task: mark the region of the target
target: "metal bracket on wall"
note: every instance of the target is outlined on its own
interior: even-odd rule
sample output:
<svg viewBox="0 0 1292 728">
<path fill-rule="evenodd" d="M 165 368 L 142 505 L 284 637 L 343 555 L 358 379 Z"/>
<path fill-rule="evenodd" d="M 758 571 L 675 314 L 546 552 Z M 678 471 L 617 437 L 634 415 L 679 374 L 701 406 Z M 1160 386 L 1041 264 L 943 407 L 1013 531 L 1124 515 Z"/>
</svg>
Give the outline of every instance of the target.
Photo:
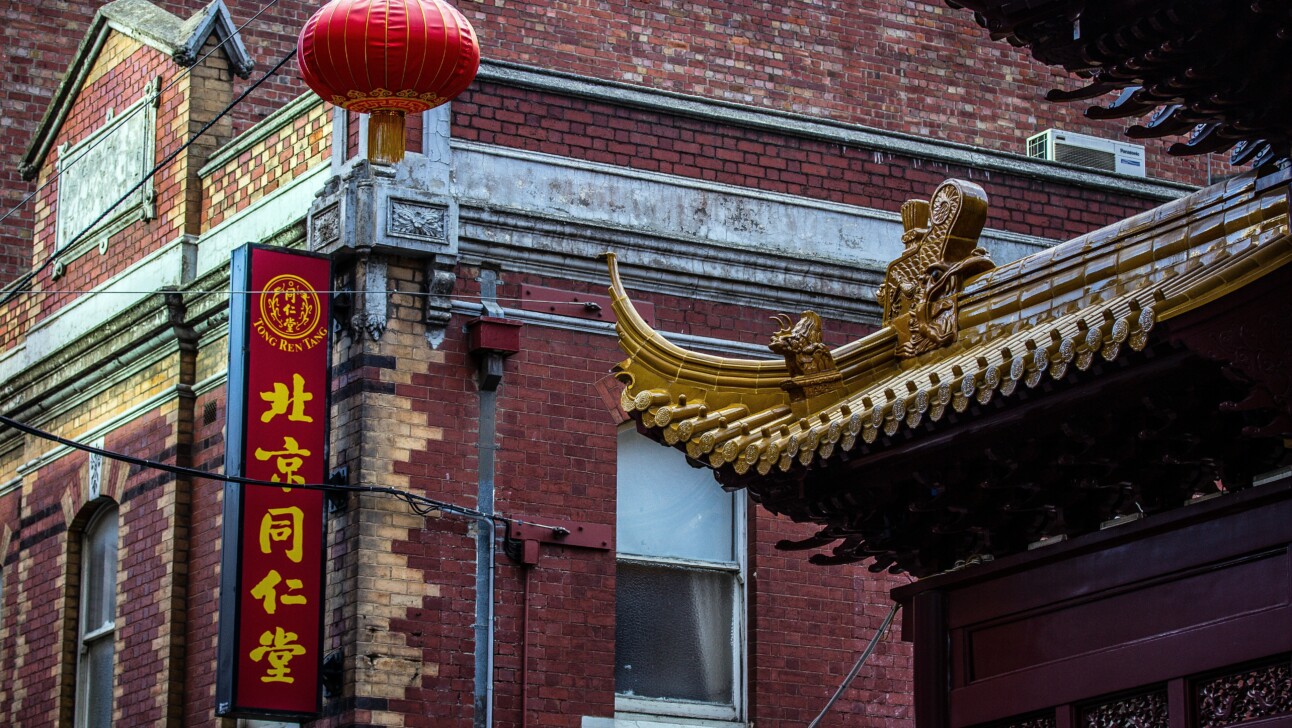
<svg viewBox="0 0 1292 728">
<path fill-rule="evenodd" d="M 327 490 L 326 495 L 327 508 L 329 513 L 336 513 L 344 510 L 347 506 L 349 493 L 342 490 Z M 329 485 L 348 485 L 348 466 L 343 466 L 333 470 L 330 474 L 327 481 Z"/>
<path fill-rule="evenodd" d="M 522 289 L 520 306 L 521 310 L 543 313 L 559 316 L 614 323 L 617 319 L 608 296 L 577 292 L 553 288 L 525 285 Z M 647 323 L 653 326 L 655 321 L 653 303 L 633 301 L 638 312 Z"/>
<path fill-rule="evenodd" d="M 330 698 L 340 697 L 343 689 L 344 665 L 344 649 L 337 649 L 326 654 L 323 660 L 320 676 L 325 697 Z"/>
<path fill-rule="evenodd" d="M 478 383 L 482 391 L 495 391 L 502 380 L 504 371 L 503 363 L 505 358 L 520 351 L 520 330 L 523 323 L 492 316 L 483 316 L 467 322 L 465 328 L 468 351 L 478 359 Z"/>
<path fill-rule="evenodd" d="M 582 524 L 571 521 L 558 521 L 542 525 L 526 523 L 511 523 L 508 529 L 504 551 L 515 561 L 528 565 L 536 565 L 540 558 L 540 544 L 547 544 L 607 551 L 613 548 L 613 526 L 602 524 Z"/>
</svg>

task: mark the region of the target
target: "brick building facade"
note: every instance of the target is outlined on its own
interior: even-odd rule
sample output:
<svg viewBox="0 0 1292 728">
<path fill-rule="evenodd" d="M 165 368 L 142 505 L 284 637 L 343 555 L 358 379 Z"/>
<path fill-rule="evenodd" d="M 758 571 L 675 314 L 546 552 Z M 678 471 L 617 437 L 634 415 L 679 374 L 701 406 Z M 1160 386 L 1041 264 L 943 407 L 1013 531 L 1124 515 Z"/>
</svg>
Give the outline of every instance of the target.
<svg viewBox="0 0 1292 728">
<path fill-rule="evenodd" d="M 61 436 L 149 460 L 218 472 L 224 456 L 230 250 L 250 242 L 332 252 L 349 307 L 334 331 L 331 466 L 349 468 L 349 482 L 400 488 L 526 521 L 614 528 L 614 549 L 539 544 L 537 564 L 508 558 L 501 534 L 445 513 L 423 518 L 387 495 L 350 495 L 329 517 L 327 645 L 344 667 L 318 725 L 587 726 L 674 724 L 806 725 L 886 615 L 895 578 L 848 566 L 818 567 L 774 545 L 812 532 L 723 493 L 627 429 L 610 369 L 619 358 L 599 252 L 616 250 L 636 300 L 652 306 L 655 328 L 711 352 L 766 358 L 776 312 L 820 311 L 832 346 L 856 338 L 878 322 L 872 290 L 901 245 L 898 206 L 951 176 L 980 182 L 993 200 L 984 244 L 1006 261 L 1153 206 L 1206 180 L 1206 167 L 1151 155 L 1147 180 L 1025 159 L 1023 137 L 1052 126 L 1111 135 L 1111 129 L 1029 101 L 1051 76 L 1022 58 L 974 44 L 967 19 L 926 3 L 880 3 L 860 13 L 841 6 L 718 3 L 656 6 L 465 4 L 488 59 L 475 85 L 456 102 L 410 124 L 408 159 L 390 175 L 363 162 L 363 123 L 302 92 L 290 64 L 101 221 L 97 214 L 207 123 L 288 49 L 311 7 L 285 0 L 236 33 L 256 9 L 118 0 L 92 14 L 88 4 L 65 3 L 46 14 L 7 9 L 3 207 L 36 190 L 0 236 L 0 280 L 21 280 L 0 305 L 0 413 Z M 0 520 L 5 551 L 0 629 L 0 716 L 17 725 L 85 724 L 214 725 L 222 498 L 219 482 L 131 465 L 7 429 L 0 430 Z M 319 233 L 329 196 L 377 180 L 443 211 L 447 223 L 431 249 L 388 234 L 380 243 Z M 829 720 L 843 726 L 911 724 L 909 650 L 890 634 Z M 521 324 L 519 346 L 487 380 L 487 352 L 472 352 L 465 326 L 483 315 Z M 690 613 L 667 595 L 703 594 Z M 671 642 L 654 630 L 695 623 Z M 652 650 L 657 643 L 688 645 L 681 655 Z M 629 652 L 657 664 L 627 664 Z"/>
</svg>

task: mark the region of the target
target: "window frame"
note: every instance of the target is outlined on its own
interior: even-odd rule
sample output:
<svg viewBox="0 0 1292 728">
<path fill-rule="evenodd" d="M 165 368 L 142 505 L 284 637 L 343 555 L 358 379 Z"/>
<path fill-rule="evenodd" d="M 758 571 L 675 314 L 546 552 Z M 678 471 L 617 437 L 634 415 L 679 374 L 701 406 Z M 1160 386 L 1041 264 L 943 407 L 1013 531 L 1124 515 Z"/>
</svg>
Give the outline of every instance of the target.
<svg viewBox="0 0 1292 728">
<path fill-rule="evenodd" d="M 682 719 L 686 723 L 727 725 L 743 721 L 747 711 L 746 696 L 748 638 L 747 607 L 748 598 L 747 579 L 748 552 L 747 543 L 747 498 L 742 490 L 731 493 L 731 551 L 734 561 L 715 561 L 699 559 L 648 555 L 616 550 L 616 565 L 626 563 L 644 566 L 663 566 L 726 573 L 733 577 L 735 591 L 732 601 L 732 628 L 730 656 L 732 671 L 732 692 L 730 705 L 681 699 L 631 696 L 615 692 L 615 717 L 630 720 L 649 720 L 661 718 Z M 659 447 L 659 456 L 680 458 L 681 454 L 671 448 Z M 711 487 L 720 487 L 715 479 Z M 644 437 L 646 444 L 654 444 Z M 631 422 L 624 428 L 633 428 Z"/>
<path fill-rule="evenodd" d="M 110 639 L 113 668 L 112 673 L 115 678 L 116 635 L 118 601 L 116 592 L 119 587 L 120 565 L 120 525 L 119 510 L 115 502 L 99 507 L 80 534 L 80 552 L 78 556 L 77 588 L 79 589 L 76 628 L 77 639 L 75 644 L 76 672 L 73 725 L 77 728 L 91 728 L 89 724 L 91 712 L 89 704 L 92 676 L 88 659 L 90 644 Z M 111 619 L 87 631 L 86 619 L 89 612 L 90 578 L 105 576 L 94 571 L 102 565 L 90 563 L 91 543 L 110 517 L 114 522 L 113 564 L 111 577 L 112 589 L 112 610 Z M 108 692 L 110 712 L 115 709 L 115 679 Z"/>
</svg>

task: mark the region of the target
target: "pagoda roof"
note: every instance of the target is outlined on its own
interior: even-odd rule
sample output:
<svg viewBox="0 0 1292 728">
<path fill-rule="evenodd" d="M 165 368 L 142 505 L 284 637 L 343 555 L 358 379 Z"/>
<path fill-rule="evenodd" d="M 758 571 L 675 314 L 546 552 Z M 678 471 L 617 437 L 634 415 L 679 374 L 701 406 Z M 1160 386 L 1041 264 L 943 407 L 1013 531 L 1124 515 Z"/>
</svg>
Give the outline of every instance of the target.
<svg viewBox="0 0 1292 728">
<path fill-rule="evenodd" d="M 1288 222 L 1288 173 L 1271 175 L 1247 174 L 969 279 L 958 296 L 957 331 L 951 344 L 913 355 L 900 355 L 901 326 L 895 320 L 869 336 L 831 350 L 835 383 L 800 388 L 789 361 L 733 359 L 686 350 L 667 341 L 638 315 L 625 291 L 613 255 L 609 256 L 612 299 L 625 360 L 615 368 L 626 386 L 620 402 L 646 435 L 685 451 L 692 463 L 711 468 L 726 488 L 747 487 L 767 508 L 827 527 L 804 548 L 842 541 L 833 558 L 818 554 L 817 561 L 853 561 L 875 556 L 878 564 L 920 573 L 945 567 L 981 546 L 1000 555 L 1000 536 L 992 547 L 989 532 L 922 555 L 918 534 L 892 534 L 893 544 L 859 526 L 858 519 L 876 518 L 875 501 L 901 511 L 914 508 L 919 482 L 904 494 L 868 492 L 868 481 L 877 476 L 919 479 L 931 453 L 943 464 L 925 470 L 929 479 L 947 478 L 945 458 L 1000 459 L 978 446 L 971 457 L 953 443 L 955 434 L 976 429 L 975 420 L 996 423 L 1013 400 L 1033 408 L 1038 403 L 1097 398 L 1098 381 L 1127 369 L 1148 372 L 1173 355 L 1169 337 L 1158 328 L 1245 288 L 1292 261 Z M 1089 526 L 1050 517 L 1023 529 L 1028 539 L 1065 535 Z M 1136 503 L 1118 502 L 1101 510 L 1098 518 L 1116 516 Z M 1171 376 L 1146 384 L 1141 391 L 1157 391 Z M 1200 405 L 1190 416 L 1203 418 L 1209 410 Z"/>
</svg>

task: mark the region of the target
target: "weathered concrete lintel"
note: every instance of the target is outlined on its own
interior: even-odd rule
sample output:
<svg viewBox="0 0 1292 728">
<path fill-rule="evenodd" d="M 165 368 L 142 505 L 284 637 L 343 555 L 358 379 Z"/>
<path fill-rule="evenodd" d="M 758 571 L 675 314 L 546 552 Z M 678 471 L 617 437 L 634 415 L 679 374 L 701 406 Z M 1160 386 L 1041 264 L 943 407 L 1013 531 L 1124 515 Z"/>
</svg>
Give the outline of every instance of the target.
<svg viewBox="0 0 1292 728">
<path fill-rule="evenodd" d="M 877 322 L 878 310 L 872 295 L 888 260 L 900 255 L 902 227 L 897 213 L 593 163 L 525 151 L 462 143 L 455 145 L 456 182 L 462 201 L 462 253 L 469 262 L 494 261 L 514 270 L 604 284 L 606 273 L 596 256 L 609 249 L 620 253 L 623 265 L 644 271 L 640 278 L 647 289 L 676 295 L 712 297 L 714 301 L 775 308 L 809 307 L 828 317 Z M 1054 245 L 1055 240 L 991 230 L 981 240 L 997 260 L 1010 261 Z"/>
<path fill-rule="evenodd" d="M 455 178 L 463 203 L 484 207 L 529 210 L 559 219 L 582 219 L 636 230 L 657 231 L 713 242 L 791 250 L 851 264 L 864 259 L 889 260 L 902 252 L 900 213 L 782 193 L 773 192 L 523 150 L 455 141 Z M 1056 244 L 1060 240 L 988 228 L 982 236 L 998 258 L 1008 261 Z"/>
<path fill-rule="evenodd" d="M 774 309 L 810 307 L 825 316 L 865 321 L 878 320 L 878 307 L 869 294 L 882 278 L 882 267 L 834 267 L 826 277 L 815 262 L 792 256 L 710 245 L 701 252 L 689 241 L 672 241 L 625 231 L 546 220 L 513 219 L 500 211 L 464 208 L 461 248 L 464 263 L 499 263 L 507 270 L 602 284 L 607 282 L 604 264 L 596 257 L 609 249 L 621 253 L 621 267 L 637 273 L 638 288 L 671 295 L 702 298 L 717 303 L 728 303 Z"/>
</svg>

